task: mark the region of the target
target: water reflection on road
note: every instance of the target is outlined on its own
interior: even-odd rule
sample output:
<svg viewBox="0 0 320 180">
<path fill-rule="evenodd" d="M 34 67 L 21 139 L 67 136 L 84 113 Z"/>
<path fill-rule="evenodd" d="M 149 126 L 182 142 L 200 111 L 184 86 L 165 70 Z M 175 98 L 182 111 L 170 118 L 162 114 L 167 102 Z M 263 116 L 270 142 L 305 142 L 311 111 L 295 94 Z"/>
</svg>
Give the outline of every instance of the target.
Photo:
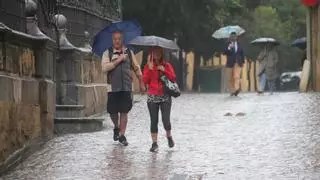
<svg viewBox="0 0 320 180">
<path fill-rule="evenodd" d="M 164 131 L 161 128 L 160 148 L 159 153 L 155 154 L 147 152 L 150 146 L 149 123 L 148 113 L 144 102 L 136 103 L 131 115 L 127 134 L 130 145 L 125 148 L 112 141 L 112 131 L 108 129 L 95 133 L 69 135 L 58 137 L 52 140 L 40 151 L 33 155 L 2 179 L 77 179 L 82 180 L 101 179 L 124 180 L 122 179 L 142 180 L 156 179 L 163 180 L 170 179 L 174 180 L 181 179 L 306 179 L 320 179 L 320 94 L 283 93 L 272 96 L 258 96 L 254 94 L 244 94 L 239 98 L 230 98 L 225 95 L 203 94 L 192 94 L 184 95 L 174 101 L 172 116 L 173 133 L 177 146 L 173 149 L 168 149 Z M 243 116 L 234 116 L 240 112 Z M 233 115 L 225 116 L 226 112 Z"/>
</svg>

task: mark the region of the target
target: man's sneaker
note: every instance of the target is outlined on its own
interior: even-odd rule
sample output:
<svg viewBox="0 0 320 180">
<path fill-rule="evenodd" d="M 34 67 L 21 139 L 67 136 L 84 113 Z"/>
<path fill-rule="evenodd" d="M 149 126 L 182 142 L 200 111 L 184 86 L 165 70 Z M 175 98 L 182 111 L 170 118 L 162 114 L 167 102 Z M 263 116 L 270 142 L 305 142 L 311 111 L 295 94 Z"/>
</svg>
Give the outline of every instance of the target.
<svg viewBox="0 0 320 180">
<path fill-rule="evenodd" d="M 150 152 L 157 152 L 159 147 L 157 143 L 158 142 L 154 142 L 152 145 L 151 149 L 150 147 Z"/>
<path fill-rule="evenodd" d="M 113 137 L 114 141 L 118 141 L 119 140 L 119 136 L 120 130 L 119 128 L 115 128 L 114 131 Z"/>
<path fill-rule="evenodd" d="M 119 138 L 119 141 L 122 145 L 127 146 L 128 146 L 128 143 L 126 137 L 123 135 L 122 134 Z"/>
<path fill-rule="evenodd" d="M 257 91 L 258 94 L 263 94 L 265 92 L 261 91 Z"/>
<path fill-rule="evenodd" d="M 168 144 L 169 148 L 173 148 L 174 146 L 175 145 L 173 140 L 172 137 L 168 137 L 167 140 L 168 138 Z"/>
</svg>

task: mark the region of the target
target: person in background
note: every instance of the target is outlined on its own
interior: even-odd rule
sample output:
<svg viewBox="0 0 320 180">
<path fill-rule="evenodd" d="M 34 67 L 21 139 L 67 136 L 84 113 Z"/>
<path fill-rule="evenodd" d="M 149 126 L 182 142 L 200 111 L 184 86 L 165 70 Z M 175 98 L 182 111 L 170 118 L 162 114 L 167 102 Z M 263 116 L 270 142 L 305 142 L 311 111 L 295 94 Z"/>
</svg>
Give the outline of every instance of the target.
<svg viewBox="0 0 320 180">
<path fill-rule="evenodd" d="M 262 94 L 264 92 L 266 83 L 267 83 L 267 79 L 265 71 L 266 59 L 265 57 L 267 56 L 267 47 L 266 44 L 260 52 L 258 56 L 257 60 L 259 67 L 258 65 L 257 75 L 259 78 L 259 79 L 258 94 Z"/>
<path fill-rule="evenodd" d="M 129 145 L 128 144 L 125 134 L 126 129 L 128 120 L 128 114 L 131 109 L 133 105 L 132 92 L 132 76 L 131 72 L 134 71 L 140 81 L 140 87 L 142 91 L 146 91 L 144 85 L 142 81 L 142 75 L 141 71 L 140 66 L 137 62 L 133 52 L 125 47 L 123 44 L 123 36 L 121 32 L 114 32 L 112 36 L 113 47 L 105 51 L 103 55 L 101 64 L 103 72 L 108 72 L 108 82 L 111 86 L 110 92 L 108 92 L 108 97 L 107 110 L 110 115 L 112 121 L 114 125 L 114 133 L 113 137 L 114 141 L 118 141 L 125 146 Z"/>
<path fill-rule="evenodd" d="M 173 68 L 171 64 L 164 60 L 164 56 L 163 49 L 159 47 L 151 48 L 150 54 L 148 57 L 148 61 L 144 68 L 143 73 L 143 81 L 147 87 L 148 93 L 147 104 L 150 116 L 151 122 L 151 131 L 152 145 L 150 149 L 151 152 L 156 152 L 158 149 L 158 129 L 159 109 L 161 112 L 162 120 L 168 141 L 168 145 L 170 148 L 174 147 L 174 142 L 171 133 L 171 127 L 170 118 L 172 101 L 171 96 L 164 93 L 163 88 L 163 83 L 160 79 L 161 76 L 164 75 L 170 80 L 174 82 L 176 81 L 176 75 Z"/>
<path fill-rule="evenodd" d="M 258 75 L 260 79 L 259 88 L 258 94 L 259 93 L 263 93 L 265 87 L 266 81 L 267 81 L 270 93 L 271 95 L 276 89 L 276 80 L 278 76 L 278 54 L 276 50 L 275 49 L 275 45 L 271 44 L 266 44 L 265 48 L 261 51 L 258 57 L 259 66 Z"/>
<path fill-rule="evenodd" d="M 230 35 L 229 41 L 227 45 L 224 50 L 224 52 L 227 56 L 227 62 L 226 64 L 228 81 L 228 85 L 231 96 L 237 96 L 240 92 L 240 84 L 241 70 L 245 60 L 244 57 L 244 53 L 242 48 L 240 44 L 238 43 L 237 39 L 237 34 L 233 31 Z"/>
<path fill-rule="evenodd" d="M 307 56 L 306 49 L 303 50 L 303 55 L 301 61 L 301 70 L 303 68 L 304 62 L 307 58 Z"/>
</svg>

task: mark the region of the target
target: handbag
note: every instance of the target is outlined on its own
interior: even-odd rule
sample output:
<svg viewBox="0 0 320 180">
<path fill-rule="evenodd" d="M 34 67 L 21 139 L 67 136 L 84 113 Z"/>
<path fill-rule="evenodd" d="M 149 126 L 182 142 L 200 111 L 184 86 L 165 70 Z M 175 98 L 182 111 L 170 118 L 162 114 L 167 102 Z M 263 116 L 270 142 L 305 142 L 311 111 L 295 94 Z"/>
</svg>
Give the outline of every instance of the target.
<svg viewBox="0 0 320 180">
<path fill-rule="evenodd" d="M 162 75 L 160 78 L 164 85 L 163 88 L 164 88 L 164 92 L 170 96 L 176 97 L 175 98 L 180 96 L 181 94 L 178 84 L 176 82 L 172 82 L 171 79 L 170 81 L 166 75 Z"/>
</svg>

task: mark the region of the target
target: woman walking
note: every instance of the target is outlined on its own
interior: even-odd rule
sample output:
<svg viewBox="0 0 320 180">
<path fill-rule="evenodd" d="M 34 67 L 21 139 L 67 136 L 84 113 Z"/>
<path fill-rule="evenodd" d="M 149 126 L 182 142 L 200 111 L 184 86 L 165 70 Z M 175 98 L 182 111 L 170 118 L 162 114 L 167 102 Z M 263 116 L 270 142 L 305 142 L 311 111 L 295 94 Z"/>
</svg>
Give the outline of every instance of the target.
<svg viewBox="0 0 320 180">
<path fill-rule="evenodd" d="M 273 44 L 266 44 L 265 48 L 261 51 L 258 57 L 259 66 L 258 75 L 260 79 L 259 84 L 259 88 L 258 93 L 263 93 L 264 91 L 265 85 L 267 81 L 268 83 L 268 87 L 271 95 L 276 89 L 276 80 L 278 76 L 278 54 L 275 49 Z"/>
<path fill-rule="evenodd" d="M 166 135 L 168 140 L 168 144 L 170 148 L 174 147 L 174 142 L 172 138 L 171 131 L 170 115 L 171 111 L 172 100 L 170 96 L 164 93 L 163 88 L 163 83 L 160 78 L 163 75 L 167 76 L 168 79 L 174 82 L 176 81 L 176 76 L 172 65 L 164 60 L 163 49 L 159 47 L 151 48 L 151 52 L 148 57 L 148 61 L 144 68 L 143 75 L 143 80 L 148 89 L 148 94 L 147 103 L 151 121 L 151 130 L 152 146 L 150 150 L 152 152 L 156 152 L 158 149 L 158 145 L 157 141 L 158 135 L 158 128 L 159 110 L 161 111 L 161 115 L 163 124 L 166 131 Z"/>
</svg>

